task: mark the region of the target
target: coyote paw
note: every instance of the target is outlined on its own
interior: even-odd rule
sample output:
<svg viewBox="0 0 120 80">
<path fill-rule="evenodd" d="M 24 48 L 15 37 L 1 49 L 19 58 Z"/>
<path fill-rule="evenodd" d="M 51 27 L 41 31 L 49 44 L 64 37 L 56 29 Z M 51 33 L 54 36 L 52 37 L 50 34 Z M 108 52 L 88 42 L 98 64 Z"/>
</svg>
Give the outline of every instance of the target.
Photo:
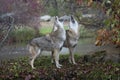
<svg viewBox="0 0 120 80">
<path fill-rule="evenodd" d="M 32 69 L 36 69 L 30 60 L 29 64 L 31 65 Z"/>
<path fill-rule="evenodd" d="M 55 66 L 60 69 L 62 67 L 59 66 Z"/>
<path fill-rule="evenodd" d="M 32 67 L 32 69 L 37 69 L 34 67 Z"/>
<path fill-rule="evenodd" d="M 60 67 L 63 65 L 59 64 Z"/>
<path fill-rule="evenodd" d="M 72 63 L 75 65 L 77 65 L 77 63 L 75 62 Z"/>
<path fill-rule="evenodd" d="M 55 66 L 60 69 L 62 65 L 58 64 L 58 65 Z"/>
</svg>

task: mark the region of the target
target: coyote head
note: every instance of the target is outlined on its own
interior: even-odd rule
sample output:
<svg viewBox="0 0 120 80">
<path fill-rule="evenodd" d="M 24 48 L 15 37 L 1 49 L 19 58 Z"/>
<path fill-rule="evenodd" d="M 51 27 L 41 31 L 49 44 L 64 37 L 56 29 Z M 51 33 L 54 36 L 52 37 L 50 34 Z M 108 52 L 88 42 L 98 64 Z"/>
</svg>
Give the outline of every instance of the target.
<svg viewBox="0 0 120 80">
<path fill-rule="evenodd" d="M 70 24 L 69 28 L 71 29 L 77 33 L 78 33 L 78 24 L 77 20 L 74 20 L 76 19 L 72 16 L 70 16 Z"/>
<path fill-rule="evenodd" d="M 56 16 L 55 19 L 54 26 L 56 26 L 56 28 L 64 28 L 63 25 L 63 21 L 59 20 L 58 16 Z"/>
</svg>

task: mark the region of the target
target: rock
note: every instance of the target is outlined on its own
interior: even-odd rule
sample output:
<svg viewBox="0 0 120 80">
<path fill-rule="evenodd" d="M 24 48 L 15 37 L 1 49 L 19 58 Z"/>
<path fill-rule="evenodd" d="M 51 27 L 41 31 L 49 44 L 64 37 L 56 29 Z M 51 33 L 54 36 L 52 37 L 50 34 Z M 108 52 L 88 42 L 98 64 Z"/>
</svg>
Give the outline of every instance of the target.
<svg viewBox="0 0 120 80">
<path fill-rule="evenodd" d="M 84 55 L 83 60 L 83 61 L 88 62 L 104 62 L 111 61 L 117 63 L 119 63 L 120 61 L 120 52 L 116 50 L 119 50 L 120 50 L 120 49 L 116 48 L 116 49 L 114 47 L 115 52 L 114 50 L 113 52 L 109 50 L 110 51 L 107 50 L 99 51 L 92 53 L 91 53 Z M 112 48 L 111 50 L 113 50 Z"/>
<path fill-rule="evenodd" d="M 65 15 L 59 18 L 64 21 L 69 21 L 70 20 L 70 16 Z"/>
<path fill-rule="evenodd" d="M 83 60 L 83 61 L 88 62 L 103 62 L 104 60 L 105 55 L 106 57 L 106 51 L 97 51 L 99 52 L 91 53 L 84 55 Z"/>
<path fill-rule="evenodd" d="M 82 18 L 91 18 L 95 16 L 95 14 L 84 14 L 83 13 Z"/>
<path fill-rule="evenodd" d="M 51 20 L 51 16 L 49 15 L 43 15 L 45 16 L 41 16 L 40 19 L 42 21 L 50 21 Z"/>
</svg>

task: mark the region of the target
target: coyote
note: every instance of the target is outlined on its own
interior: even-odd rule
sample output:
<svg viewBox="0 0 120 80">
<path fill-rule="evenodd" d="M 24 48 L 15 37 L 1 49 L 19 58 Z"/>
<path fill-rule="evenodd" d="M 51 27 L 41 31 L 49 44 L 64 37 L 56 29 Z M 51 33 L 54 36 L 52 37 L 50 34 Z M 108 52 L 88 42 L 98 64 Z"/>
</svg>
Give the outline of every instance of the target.
<svg viewBox="0 0 120 80">
<path fill-rule="evenodd" d="M 34 61 L 39 54 L 41 54 L 42 51 L 52 51 L 53 57 L 54 55 L 55 64 L 57 68 L 61 68 L 61 66 L 63 65 L 59 64 L 59 52 L 63 45 L 65 40 L 66 40 L 66 33 L 63 26 L 63 22 L 59 20 L 59 19 L 56 15 L 55 19 L 54 26 L 58 28 L 54 31 L 44 36 L 32 39 L 29 44 L 29 52 L 30 52 L 32 56 L 31 57 L 30 64 L 33 69 L 35 68 L 34 65 Z"/>
<path fill-rule="evenodd" d="M 69 49 L 69 54 L 70 52 L 69 58 L 69 62 L 75 64 L 76 64 L 74 57 L 74 52 L 73 54 L 74 49 L 76 46 L 78 42 L 79 36 L 79 28 L 77 20 L 74 20 L 76 19 L 72 16 L 70 16 L 70 23 L 69 28 L 70 29 L 66 30 L 66 39 L 63 45 L 63 47 L 65 47 Z M 57 29 L 57 28 L 55 25 L 53 28 L 53 31 L 56 31 Z M 53 56 L 53 55 L 52 54 L 52 56 Z M 53 60 L 52 61 L 53 63 Z"/>
</svg>

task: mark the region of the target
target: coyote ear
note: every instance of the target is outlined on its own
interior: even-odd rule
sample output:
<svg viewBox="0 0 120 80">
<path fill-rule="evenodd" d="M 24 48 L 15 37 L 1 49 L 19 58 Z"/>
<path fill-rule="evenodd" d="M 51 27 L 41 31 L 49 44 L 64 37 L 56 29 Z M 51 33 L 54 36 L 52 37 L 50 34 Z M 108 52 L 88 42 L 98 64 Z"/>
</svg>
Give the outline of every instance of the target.
<svg viewBox="0 0 120 80">
<path fill-rule="evenodd" d="M 74 18 L 73 15 L 70 16 L 71 20 L 75 19 Z"/>
<path fill-rule="evenodd" d="M 73 23 L 75 23 L 75 20 L 72 14 L 70 17 L 70 21 Z"/>
</svg>

